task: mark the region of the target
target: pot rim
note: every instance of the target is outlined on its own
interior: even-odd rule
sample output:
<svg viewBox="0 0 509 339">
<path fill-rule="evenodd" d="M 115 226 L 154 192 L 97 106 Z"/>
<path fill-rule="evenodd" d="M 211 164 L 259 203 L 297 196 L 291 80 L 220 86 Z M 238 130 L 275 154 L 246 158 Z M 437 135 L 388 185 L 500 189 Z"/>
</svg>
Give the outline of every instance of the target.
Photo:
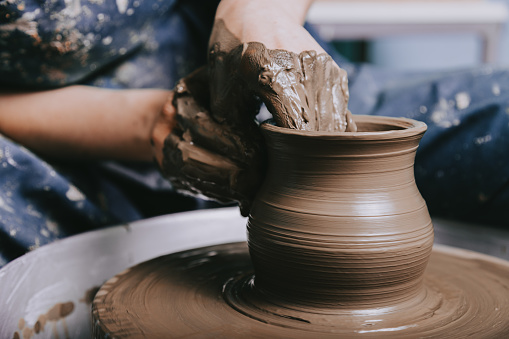
<svg viewBox="0 0 509 339">
<path fill-rule="evenodd" d="M 423 122 L 412 119 L 401 117 L 373 116 L 372 115 L 352 115 L 353 119 L 356 123 L 368 123 L 376 125 L 385 125 L 392 126 L 395 128 L 381 131 L 347 132 L 312 131 L 294 129 L 281 127 L 267 123 L 261 125 L 262 130 L 283 134 L 307 137 L 317 137 L 329 139 L 360 139 L 388 139 L 409 137 L 423 134 L 427 129 L 427 125 Z"/>
</svg>

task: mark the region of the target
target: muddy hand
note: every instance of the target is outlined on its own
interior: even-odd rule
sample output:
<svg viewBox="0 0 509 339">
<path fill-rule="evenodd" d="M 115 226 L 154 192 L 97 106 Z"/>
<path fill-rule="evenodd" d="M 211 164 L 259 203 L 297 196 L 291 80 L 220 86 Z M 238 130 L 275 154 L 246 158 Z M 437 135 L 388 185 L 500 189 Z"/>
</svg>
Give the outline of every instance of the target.
<svg viewBox="0 0 509 339">
<path fill-rule="evenodd" d="M 202 68 L 180 81 L 176 87 L 172 101 L 166 105 L 162 115 L 167 117 L 167 121 L 174 121 L 172 126 L 166 123 L 166 132 L 164 117 L 159 130 L 158 140 L 167 132 L 162 151 L 162 158 L 158 159 L 163 173 L 170 181 L 177 190 L 189 194 L 213 199 L 222 202 L 238 201 L 240 205 L 242 215 L 246 216 L 249 212 L 251 202 L 262 179 L 264 162 L 264 157 L 261 139 L 258 128 L 255 122 L 244 121 L 242 126 L 232 121 L 216 119 L 212 116 L 209 109 L 210 93 L 208 89 L 209 78 L 207 69 Z"/>
<path fill-rule="evenodd" d="M 356 131 L 355 125 L 347 108 L 349 96 L 347 73 L 343 69 L 339 68 L 329 55 L 324 53 L 318 54 L 314 51 L 305 51 L 298 54 L 284 50 L 270 50 L 260 43 L 253 42 L 244 45 L 240 67 L 241 77 L 245 82 L 248 89 L 262 99 L 273 116 L 278 126 L 302 130 L 327 131 Z"/>
</svg>

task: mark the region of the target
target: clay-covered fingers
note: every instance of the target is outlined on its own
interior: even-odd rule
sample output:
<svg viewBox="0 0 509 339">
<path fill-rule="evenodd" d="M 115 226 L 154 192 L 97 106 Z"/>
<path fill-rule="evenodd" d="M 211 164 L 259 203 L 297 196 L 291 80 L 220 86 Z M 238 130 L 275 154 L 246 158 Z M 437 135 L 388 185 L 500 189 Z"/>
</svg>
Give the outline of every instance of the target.
<svg viewBox="0 0 509 339">
<path fill-rule="evenodd" d="M 163 173 L 176 189 L 185 193 L 209 198 L 222 202 L 239 201 L 241 208 L 241 212 L 244 216 L 249 213 L 250 204 L 262 179 L 264 159 L 260 133 L 255 122 L 251 121 L 252 125 L 247 124 L 242 126 L 232 124 L 228 121 L 217 121 L 211 115 L 207 106 L 208 86 L 204 86 L 208 78 L 200 69 L 187 78 L 181 80 L 176 87 L 173 100 L 174 116 L 175 123 L 165 140 L 162 152 L 161 168 Z"/>
<path fill-rule="evenodd" d="M 249 43 L 244 45 L 240 66 L 240 74 L 248 89 L 263 101 L 279 126 L 302 130 L 331 131 L 338 131 L 355 130 L 355 125 L 347 109 L 349 96 L 348 89 L 348 81 L 346 71 L 338 67 L 331 57 L 324 53 L 318 54 L 314 51 L 305 51 L 298 54 L 284 50 L 270 50 L 260 43 Z"/>
<path fill-rule="evenodd" d="M 187 140 L 180 139 L 174 135 L 170 135 L 167 139 L 165 149 L 163 164 L 164 174 L 177 191 L 225 203 L 238 201 L 241 208 L 241 214 L 247 216 L 249 212 L 252 197 L 249 190 L 242 184 L 245 176 L 250 176 L 250 169 L 225 157 L 212 152 Z"/>
<path fill-rule="evenodd" d="M 302 129 L 301 106 L 306 104 L 300 99 L 305 97 L 304 89 L 301 82 L 302 74 L 298 65 L 298 60 L 295 54 L 280 50 L 269 50 L 262 43 L 252 42 L 244 45 L 243 51 L 240 64 L 240 78 L 250 92 L 256 94 L 265 104 L 272 115 L 278 126 L 297 129 Z"/>
<path fill-rule="evenodd" d="M 231 125 L 242 125 L 252 123 L 259 110 L 261 102 L 252 92 L 248 90 L 240 72 L 240 65 L 243 47 L 241 44 L 227 52 L 223 50 L 221 45 L 218 41 L 210 49 L 208 59 L 208 66 L 210 97 L 210 112 L 214 119 L 219 122 L 225 122 Z"/>
<path fill-rule="evenodd" d="M 304 51 L 299 56 L 301 69 L 304 76 L 303 83 L 307 97 L 307 101 L 313 112 L 314 122 L 309 121 L 309 129 L 323 131 L 345 131 L 354 128 L 354 123 L 350 116 L 348 109 L 349 92 L 348 87 L 348 79 L 346 71 L 340 68 L 329 55 L 324 53 L 318 54 L 313 51 Z"/>
<path fill-rule="evenodd" d="M 253 157 L 257 156 L 262 147 L 262 140 L 257 123 L 251 118 L 220 120 L 211 111 L 207 103 L 210 97 L 207 87 L 202 85 L 210 79 L 203 74 L 206 69 L 201 69 L 180 81 L 176 87 L 173 104 L 176 109 L 176 118 L 177 126 L 176 134 L 180 130 L 188 140 L 192 140 L 194 144 L 201 145 L 210 151 L 241 163 L 246 162 L 251 162 Z"/>
<path fill-rule="evenodd" d="M 236 164 L 227 158 L 212 152 L 203 147 L 194 144 L 193 140 L 189 140 L 183 135 L 177 135 L 172 133 L 167 138 L 165 143 L 163 165 L 163 172 L 178 190 L 215 199 L 223 202 L 227 202 L 232 200 L 234 193 L 230 190 L 231 182 L 237 175 L 240 170 Z"/>
</svg>

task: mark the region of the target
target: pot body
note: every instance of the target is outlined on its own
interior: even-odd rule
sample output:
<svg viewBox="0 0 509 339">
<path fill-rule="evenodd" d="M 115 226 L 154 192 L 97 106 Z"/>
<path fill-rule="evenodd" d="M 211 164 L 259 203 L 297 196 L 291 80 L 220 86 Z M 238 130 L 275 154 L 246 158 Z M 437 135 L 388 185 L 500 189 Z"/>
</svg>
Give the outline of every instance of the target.
<svg viewBox="0 0 509 339">
<path fill-rule="evenodd" d="M 384 307 L 398 301 L 404 301 L 422 292 L 422 277 L 433 245 L 433 228 L 426 204 L 415 185 L 413 164 L 418 144 L 426 129 L 426 124 L 409 119 L 366 116 L 355 116 L 359 132 L 327 133 L 291 130 L 269 125 L 262 126 L 269 154 L 269 165 L 266 179 L 254 202 L 248 222 L 248 243 L 255 272 L 254 286 L 275 303 L 281 302 L 321 308 L 355 307 L 360 308 Z"/>
</svg>

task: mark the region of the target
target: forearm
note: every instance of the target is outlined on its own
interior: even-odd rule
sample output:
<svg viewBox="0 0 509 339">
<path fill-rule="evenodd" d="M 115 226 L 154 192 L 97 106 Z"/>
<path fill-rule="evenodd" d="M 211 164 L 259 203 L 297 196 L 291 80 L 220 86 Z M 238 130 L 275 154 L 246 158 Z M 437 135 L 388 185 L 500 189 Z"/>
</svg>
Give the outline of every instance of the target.
<svg viewBox="0 0 509 339">
<path fill-rule="evenodd" d="M 268 49 L 283 49 L 298 53 L 304 50 L 315 50 L 321 53 L 323 50 L 302 26 L 304 22 L 309 8 L 313 1 L 307 0 L 245 0 L 241 1 L 233 0 L 222 0 L 219 5 L 216 14 L 216 21 L 220 20 L 224 22 L 226 29 L 242 43 L 249 42 L 262 42 Z M 212 35 L 211 40 L 217 39 L 217 37 Z"/>
<path fill-rule="evenodd" d="M 258 17 L 261 20 L 265 20 L 268 24 L 273 23 L 279 20 L 288 20 L 297 24 L 303 24 L 308 10 L 314 0 L 245 0 L 241 1 L 235 0 L 222 0 L 217 8 L 216 17 L 218 19 L 223 19 L 229 16 L 243 17 L 247 14 Z"/>
<path fill-rule="evenodd" d="M 56 90 L 24 93 L 8 93 L 0 94 L 0 132 L 36 152 L 53 157 L 81 159 L 113 159 L 143 161 L 150 161 L 152 157 L 150 142 L 151 131 L 156 118 L 169 95 L 169 91 L 161 90 L 111 90 L 85 86 L 72 86 Z"/>
</svg>

